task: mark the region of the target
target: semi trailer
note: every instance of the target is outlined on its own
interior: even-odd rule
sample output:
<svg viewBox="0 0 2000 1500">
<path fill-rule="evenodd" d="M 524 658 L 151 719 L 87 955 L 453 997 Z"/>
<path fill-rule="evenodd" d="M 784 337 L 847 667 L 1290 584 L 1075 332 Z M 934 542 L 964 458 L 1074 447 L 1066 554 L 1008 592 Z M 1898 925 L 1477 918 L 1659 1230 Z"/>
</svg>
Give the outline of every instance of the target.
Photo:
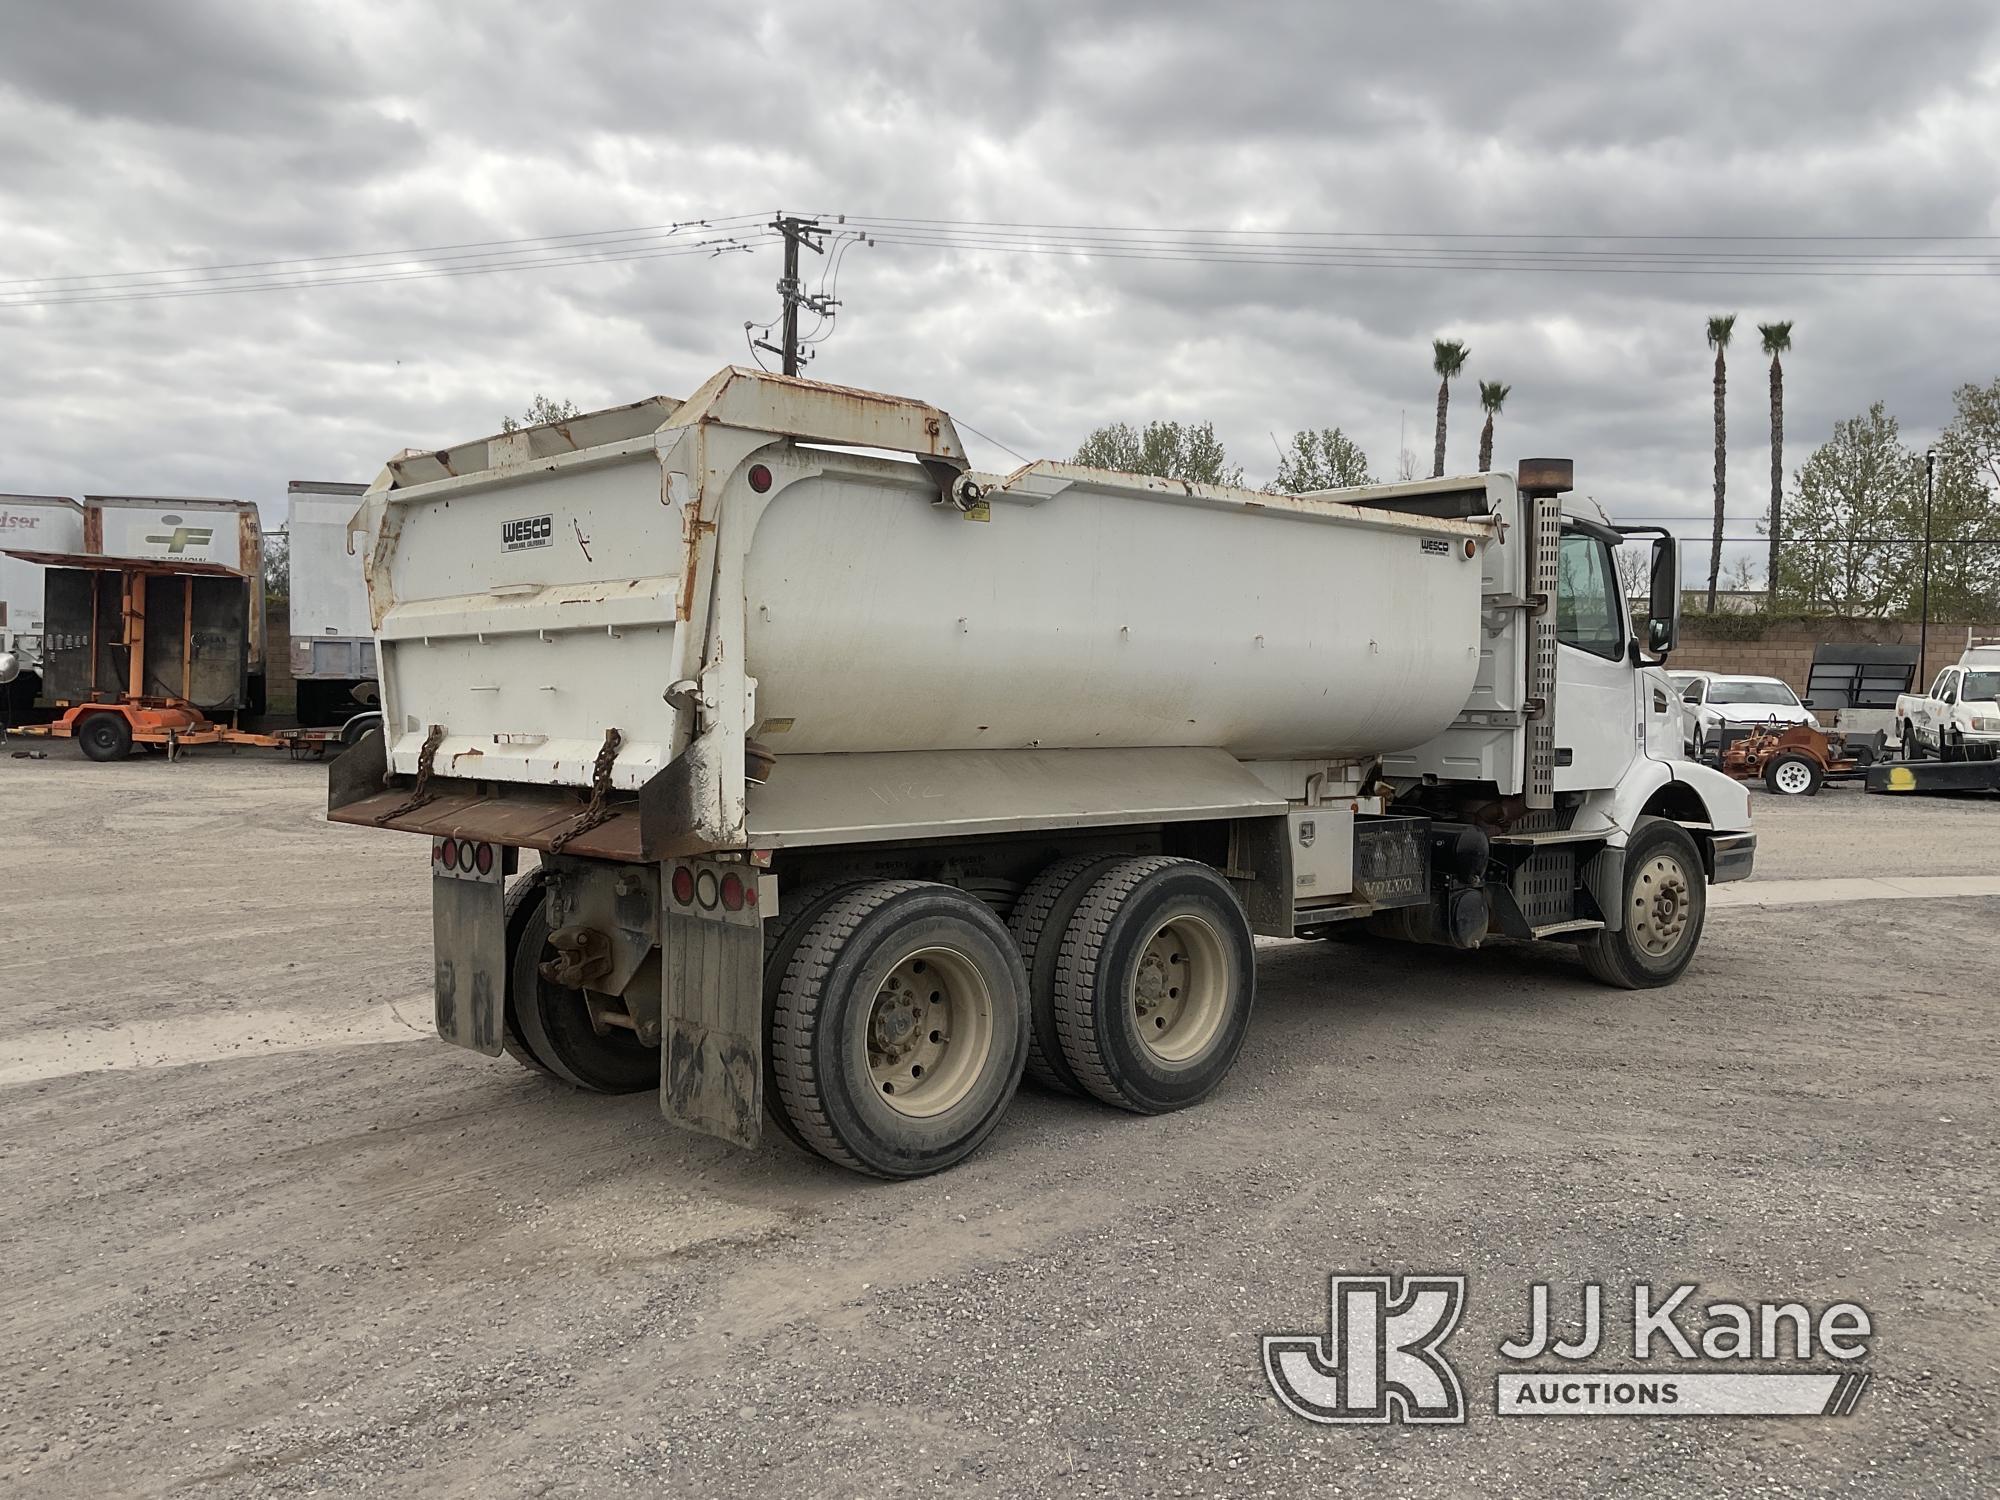
<svg viewBox="0 0 2000 1500">
<path fill-rule="evenodd" d="M 906 1178 L 954 1165 L 988 1137 L 1024 1075 L 1141 1114 L 1193 1106 L 1223 1082 L 1251 1024 L 1257 938 L 1345 936 L 1471 949 L 1504 940 L 1568 944 L 1598 981 L 1630 989 L 1671 983 L 1698 951 L 1709 884 L 1748 876 L 1755 847 L 1744 787 L 1681 757 L 1672 688 L 1657 665 L 1675 645 L 1681 582 L 1672 537 L 1621 529 L 1572 491 L 1571 463 L 1304 495 L 1262 493 L 1036 461 L 1002 475 L 973 469 L 947 412 L 922 402 L 728 367 L 698 390 L 391 459 L 359 509 L 384 722 L 330 768 L 331 820 L 425 836 L 431 865 L 437 1033 L 592 1091 L 654 1090 L 669 1121 L 752 1147 L 768 1126 L 858 1172 Z M 1652 541 L 1650 617 L 1629 619 L 1614 549 Z"/>
<path fill-rule="evenodd" d="M 33 707 L 41 693 L 46 665 L 45 566 L 18 558 L 10 551 L 0 550 L 0 651 L 14 657 L 17 675 L 0 689 L 0 709 L 14 714 Z M 83 506 L 69 497 L 30 495 L 0 495 L 0 547 L 63 553 L 79 550 L 83 539 Z"/>
<path fill-rule="evenodd" d="M 365 484 L 293 480 L 288 486 L 289 664 L 296 691 L 296 715 L 301 725 L 338 725 L 375 706 L 375 642 L 371 631 L 360 557 L 351 550 L 349 526 Z"/>
</svg>

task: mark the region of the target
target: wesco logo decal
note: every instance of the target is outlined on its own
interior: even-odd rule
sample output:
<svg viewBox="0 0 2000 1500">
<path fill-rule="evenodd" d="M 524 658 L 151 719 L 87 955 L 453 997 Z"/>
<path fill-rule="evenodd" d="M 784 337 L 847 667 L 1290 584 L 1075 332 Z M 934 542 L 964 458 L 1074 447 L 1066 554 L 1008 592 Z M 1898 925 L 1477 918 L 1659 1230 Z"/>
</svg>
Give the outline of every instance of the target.
<svg viewBox="0 0 2000 1500">
<path fill-rule="evenodd" d="M 511 520 L 502 523 L 501 531 L 503 550 L 509 551 L 548 546 L 552 544 L 553 529 L 551 513 Z"/>
</svg>

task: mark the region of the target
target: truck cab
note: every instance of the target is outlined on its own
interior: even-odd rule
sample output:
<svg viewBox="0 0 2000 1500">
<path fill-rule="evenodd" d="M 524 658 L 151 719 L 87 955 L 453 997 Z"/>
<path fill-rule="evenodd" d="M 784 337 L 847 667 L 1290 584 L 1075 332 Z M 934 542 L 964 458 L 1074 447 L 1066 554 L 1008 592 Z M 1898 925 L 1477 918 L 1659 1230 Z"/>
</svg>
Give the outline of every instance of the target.
<svg viewBox="0 0 2000 1500">
<path fill-rule="evenodd" d="M 1895 706 L 1904 756 L 1937 755 L 2000 746 L 2000 651 L 1990 647 L 1973 647 L 1955 664 L 1941 670 L 1926 693 L 1900 695 Z"/>
</svg>

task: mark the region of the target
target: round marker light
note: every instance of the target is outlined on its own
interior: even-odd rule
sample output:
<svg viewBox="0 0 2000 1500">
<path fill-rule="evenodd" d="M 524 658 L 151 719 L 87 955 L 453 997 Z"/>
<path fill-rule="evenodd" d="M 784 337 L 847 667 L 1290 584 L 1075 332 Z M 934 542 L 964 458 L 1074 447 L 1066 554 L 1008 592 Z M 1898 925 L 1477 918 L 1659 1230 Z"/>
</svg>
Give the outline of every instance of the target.
<svg viewBox="0 0 2000 1500">
<path fill-rule="evenodd" d="M 455 868 L 457 860 L 457 844 L 455 840 L 447 836 L 438 847 L 437 858 L 441 864 L 447 868 Z"/>
<path fill-rule="evenodd" d="M 693 903 L 695 892 L 695 883 L 692 870 L 683 864 L 674 869 L 671 878 L 671 891 L 676 902 L 684 906 Z"/>
<path fill-rule="evenodd" d="M 749 469 L 747 477 L 750 486 L 754 492 L 761 494 L 767 492 L 772 487 L 773 477 L 771 471 L 763 464 L 755 464 Z"/>
<path fill-rule="evenodd" d="M 720 885 L 720 893 L 722 905 L 727 911 L 737 912 L 743 909 L 745 897 L 744 886 L 740 877 L 733 872 L 723 875 Z"/>
<path fill-rule="evenodd" d="M 469 841 L 460 841 L 458 848 L 457 866 L 461 872 L 468 873 L 472 871 L 475 857 L 475 849 L 473 843 Z"/>
<path fill-rule="evenodd" d="M 705 909 L 714 909 L 718 898 L 718 879 L 712 871 L 704 869 L 696 876 L 696 898 L 699 905 Z"/>
<path fill-rule="evenodd" d="M 484 875 L 491 873 L 494 862 L 494 849 L 490 844 L 483 842 L 477 845 L 475 856 L 475 865 L 479 874 Z"/>
</svg>

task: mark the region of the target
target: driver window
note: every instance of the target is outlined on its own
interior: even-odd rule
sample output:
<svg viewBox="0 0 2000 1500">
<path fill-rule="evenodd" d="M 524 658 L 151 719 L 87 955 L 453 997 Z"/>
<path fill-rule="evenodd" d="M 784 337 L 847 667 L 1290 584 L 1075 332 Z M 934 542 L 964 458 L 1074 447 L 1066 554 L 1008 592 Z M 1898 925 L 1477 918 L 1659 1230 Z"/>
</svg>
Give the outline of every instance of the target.
<svg viewBox="0 0 2000 1500">
<path fill-rule="evenodd" d="M 1948 685 L 1951 674 L 1948 668 L 1940 672 L 1934 682 L 1930 695 L 1933 699 L 1941 699 Z"/>
<path fill-rule="evenodd" d="M 1608 659 L 1618 660 L 1625 655 L 1627 640 L 1616 575 L 1607 544 L 1591 536 L 1573 532 L 1562 536 L 1558 560 L 1557 633 L 1560 642 Z"/>
<path fill-rule="evenodd" d="M 1685 703 L 1698 706 L 1702 702 L 1704 682 L 1696 681 L 1688 686 L 1682 696 Z"/>
<path fill-rule="evenodd" d="M 1957 684 L 1956 673 L 1948 671 L 1940 678 L 1941 689 L 1938 695 L 1944 702 L 1956 702 L 1957 694 Z"/>
</svg>

